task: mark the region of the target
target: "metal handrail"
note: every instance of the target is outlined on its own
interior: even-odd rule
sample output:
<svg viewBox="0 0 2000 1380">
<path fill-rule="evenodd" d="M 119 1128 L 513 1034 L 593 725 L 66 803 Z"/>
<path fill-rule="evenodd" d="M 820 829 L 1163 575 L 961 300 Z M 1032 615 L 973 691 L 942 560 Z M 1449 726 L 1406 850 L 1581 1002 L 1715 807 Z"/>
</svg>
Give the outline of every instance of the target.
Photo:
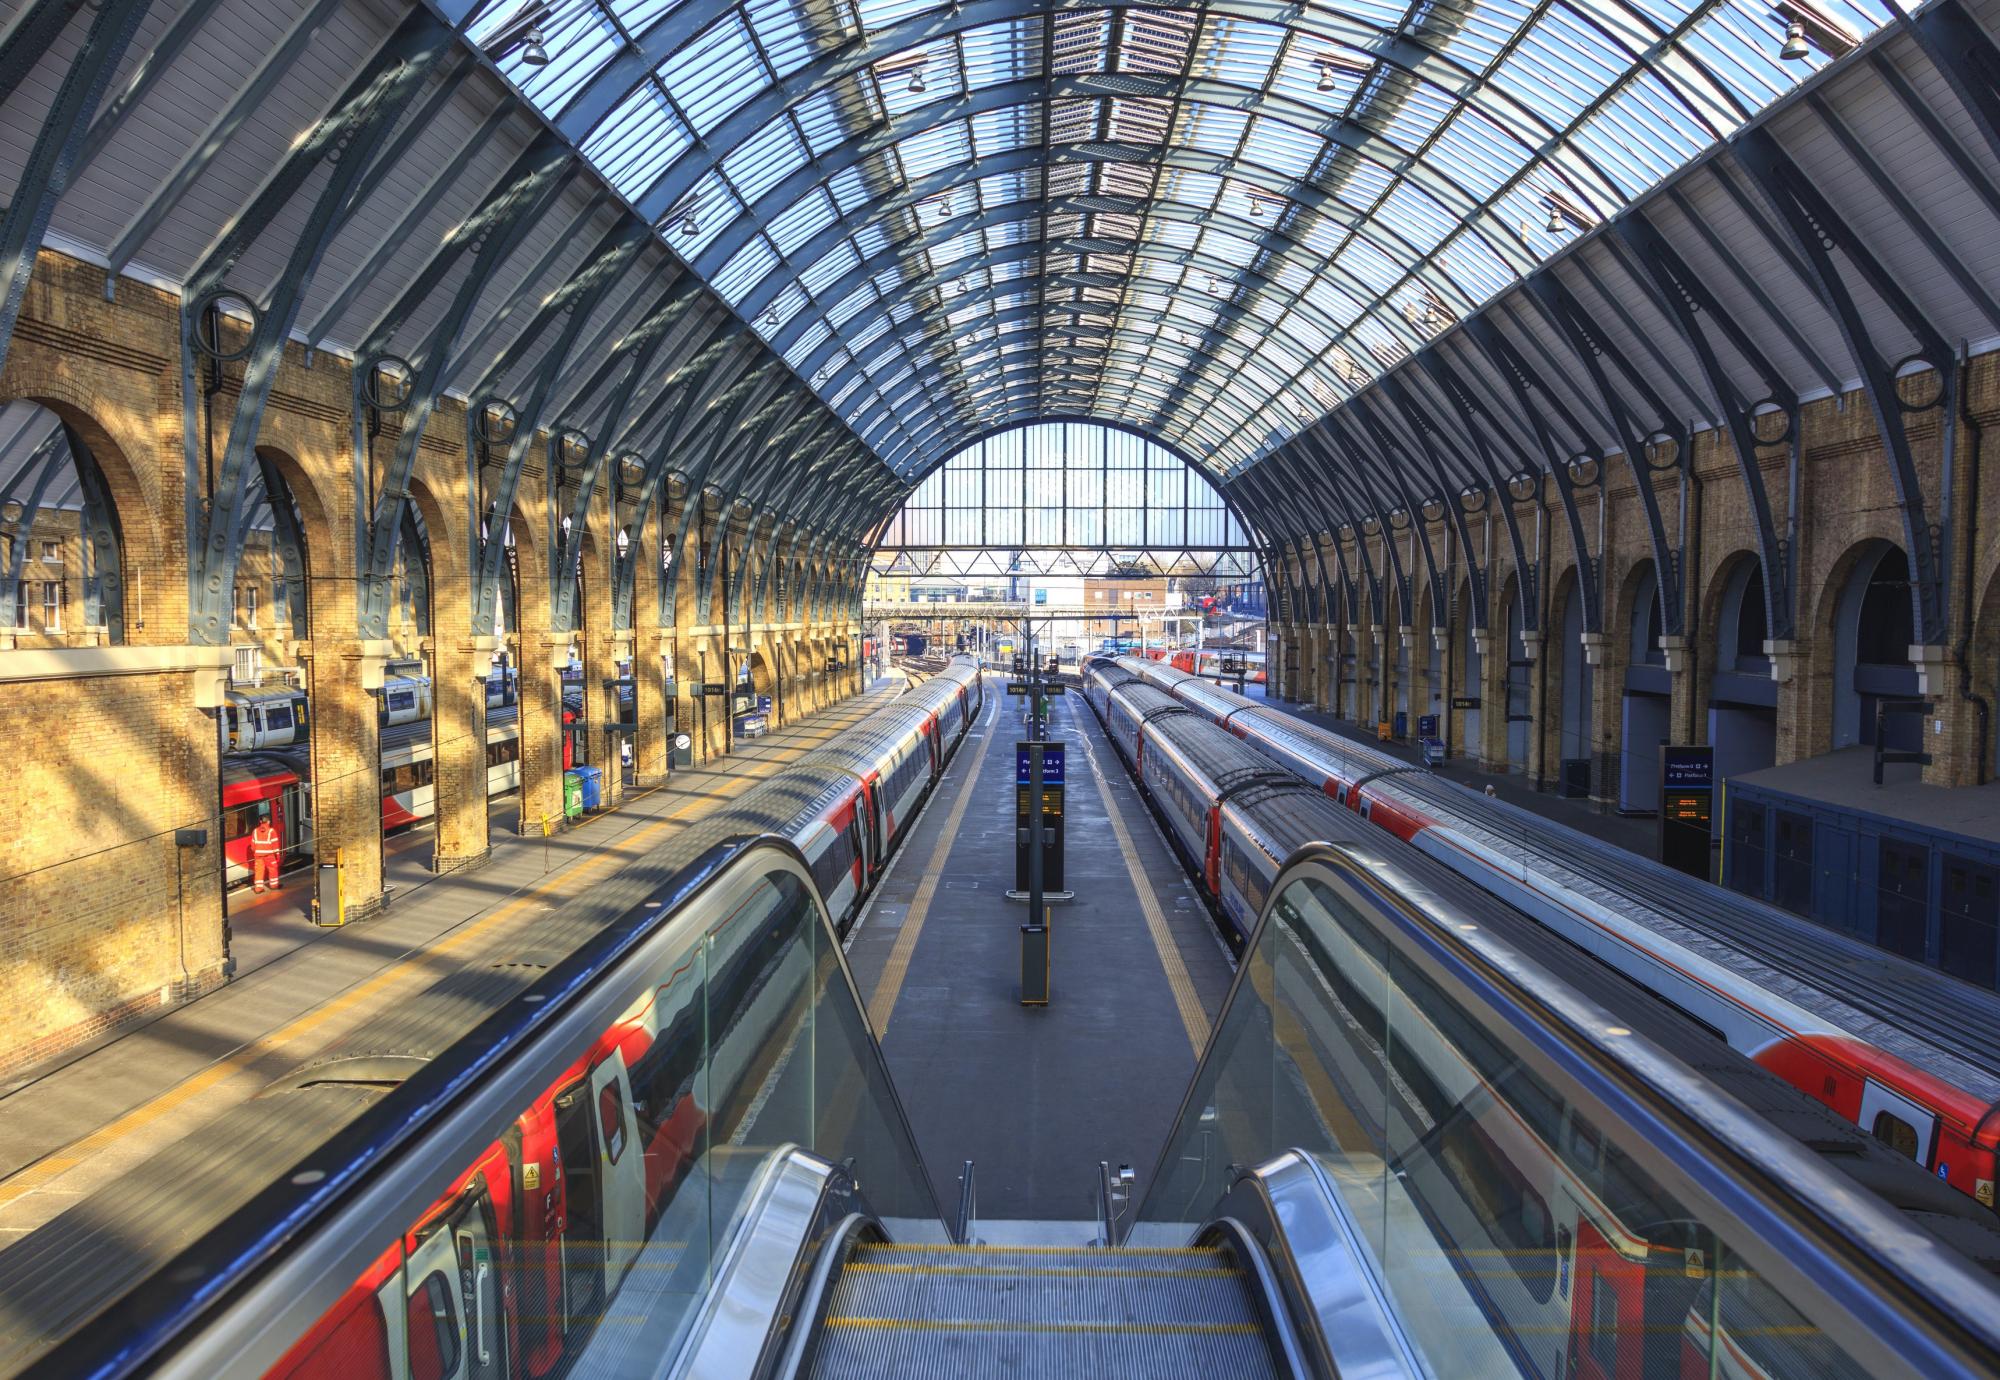
<svg viewBox="0 0 2000 1380">
<path fill-rule="evenodd" d="M 1991 1281 L 1908 1220 L 1676 1059 L 1630 1031 L 1590 998 L 1550 975 L 1487 927 L 1461 926 L 1378 845 L 1318 843 L 1299 850 L 1276 880 L 1244 952 L 1261 943 L 1281 896 L 1301 877 L 1315 876 L 1366 903 L 1355 908 L 1394 956 L 1481 1019 L 1487 1033 L 1543 1077 L 1560 1085 L 1640 1169 L 1703 1221 L 1729 1223 L 1737 1252 L 1862 1365 L 1877 1373 L 1984 1376 L 2000 1365 L 2000 1310 Z M 1220 1048 L 1212 1037 L 1171 1126 L 1184 1126 Z M 1253 964 L 1241 963 L 1214 1029 L 1222 1031 Z M 1151 1188 L 1167 1184 L 1175 1142 L 1171 1134 L 1162 1149 Z"/>
<path fill-rule="evenodd" d="M 1099 1223 L 1102 1230 L 1100 1244 L 1105 1248 L 1117 1248 L 1122 1242 L 1124 1233 L 1121 1229 L 1121 1220 L 1129 1204 L 1134 1175 L 1130 1165 L 1121 1165 L 1114 1173 L 1108 1161 L 1100 1161 L 1098 1166 L 1099 1176 L 1098 1211 Z"/>
<path fill-rule="evenodd" d="M 976 1223 L 976 1189 L 974 1160 L 967 1158 L 963 1163 L 960 1178 L 961 1191 L 954 1224 L 953 1239 L 960 1245 L 972 1244 L 970 1233 Z"/>
</svg>

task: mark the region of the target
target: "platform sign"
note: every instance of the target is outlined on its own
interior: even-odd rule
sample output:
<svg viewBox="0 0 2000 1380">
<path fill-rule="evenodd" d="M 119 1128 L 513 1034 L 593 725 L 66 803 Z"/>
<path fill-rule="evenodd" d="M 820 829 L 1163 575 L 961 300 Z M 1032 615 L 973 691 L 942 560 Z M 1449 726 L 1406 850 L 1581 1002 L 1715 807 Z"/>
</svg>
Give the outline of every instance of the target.
<svg viewBox="0 0 2000 1380">
<path fill-rule="evenodd" d="M 1063 837 L 1066 755 L 1064 744 L 1021 740 L 1017 741 L 1016 808 L 1016 847 L 1015 892 L 1025 896 L 1031 894 L 1031 838 L 1035 821 L 1032 809 L 1034 770 L 1033 753 L 1038 749 L 1041 755 L 1040 823 L 1042 836 L 1041 861 L 1041 889 L 1044 896 L 1059 899 L 1064 890 Z"/>
<path fill-rule="evenodd" d="M 704 696 L 724 696 L 728 694 L 728 687 L 726 683 L 716 682 L 706 682 L 701 684 L 699 693 Z"/>
<path fill-rule="evenodd" d="M 1044 786 L 1063 786 L 1066 782 L 1066 749 L 1062 743 L 1042 743 L 1042 779 Z M 1017 760 L 1016 785 L 1022 787 L 1030 786 L 1032 779 L 1031 749 L 1037 745 L 1027 740 L 1017 741 Z"/>
<path fill-rule="evenodd" d="M 1661 744 L 1659 750 L 1661 791 L 1659 811 L 1660 861 L 1671 867 L 1704 879 L 1710 878 L 1713 805 L 1713 748 L 1704 746 Z"/>
</svg>

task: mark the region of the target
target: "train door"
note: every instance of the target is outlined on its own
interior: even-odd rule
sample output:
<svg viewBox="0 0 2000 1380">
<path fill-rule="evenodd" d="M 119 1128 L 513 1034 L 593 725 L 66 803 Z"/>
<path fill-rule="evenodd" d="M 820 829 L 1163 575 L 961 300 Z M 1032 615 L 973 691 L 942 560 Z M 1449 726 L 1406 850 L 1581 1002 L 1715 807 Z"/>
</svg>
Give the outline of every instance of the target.
<svg viewBox="0 0 2000 1380">
<path fill-rule="evenodd" d="M 407 1373 L 410 1380 L 500 1380 L 505 1375 L 506 1324 L 501 1305 L 498 1248 L 485 1194 L 469 1190 L 451 1213 L 428 1230 L 408 1257 L 404 1277 L 407 1282 Z"/>
<path fill-rule="evenodd" d="M 563 1331 L 571 1331 L 582 1321 L 596 1316 L 603 1296 L 604 1215 L 600 1166 L 590 1128 L 591 1098 L 587 1084 L 580 1082 L 556 1095 L 554 1102 L 558 1157 L 562 1176 L 564 1211 L 561 1235 L 561 1262 L 563 1281 Z"/>
<path fill-rule="evenodd" d="M 1932 1112 L 1912 1100 L 1872 1079 L 1865 1082 L 1858 1125 L 1897 1152 L 1924 1166 L 1929 1166 L 1936 1135 L 1936 1117 Z"/>
<path fill-rule="evenodd" d="M 502 1310 L 499 1277 L 499 1255 L 484 1195 L 469 1196 L 451 1220 L 450 1231 L 458 1269 L 467 1356 L 464 1374 L 471 1380 L 500 1380 L 505 1374 L 506 1321 Z"/>
<path fill-rule="evenodd" d="M 593 1069 L 590 1081 L 598 1135 L 599 1167 L 602 1188 L 605 1272 L 608 1284 L 621 1278 L 645 1239 L 646 1199 L 643 1159 L 623 1058 L 615 1054 Z"/>
<path fill-rule="evenodd" d="M 1641 1374 L 1641 1349 L 1643 1338 L 1643 1267 L 1622 1257 L 1588 1219 L 1579 1215 L 1576 1225 L 1574 1274 L 1572 1298 L 1569 1377 L 1573 1380 L 1620 1380 Z"/>
</svg>

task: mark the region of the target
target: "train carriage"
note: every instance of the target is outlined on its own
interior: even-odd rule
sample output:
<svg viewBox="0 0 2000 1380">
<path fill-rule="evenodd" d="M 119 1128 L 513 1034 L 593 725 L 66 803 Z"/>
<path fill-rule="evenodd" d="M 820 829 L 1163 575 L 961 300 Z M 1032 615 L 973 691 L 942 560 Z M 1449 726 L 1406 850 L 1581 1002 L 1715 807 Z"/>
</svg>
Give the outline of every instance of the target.
<svg viewBox="0 0 2000 1380">
<path fill-rule="evenodd" d="M 1717 1033 L 1739 1050 L 1988 1207 L 1995 1205 L 2000 1149 L 2000 997 L 1635 854 L 1611 849 L 1563 825 L 1458 785 L 1364 744 L 1156 663 L 1128 660 L 1130 669 L 1232 732 L 1374 826 L 1411 844 L 1456 874 L 1493 892 Z"/>
</svg>

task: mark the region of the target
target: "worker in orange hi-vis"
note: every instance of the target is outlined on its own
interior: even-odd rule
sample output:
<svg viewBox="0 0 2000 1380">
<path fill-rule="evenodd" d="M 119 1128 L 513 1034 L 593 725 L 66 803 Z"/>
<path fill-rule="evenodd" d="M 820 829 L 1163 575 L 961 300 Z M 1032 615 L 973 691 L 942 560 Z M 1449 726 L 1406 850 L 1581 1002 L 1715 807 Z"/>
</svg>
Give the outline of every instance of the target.
<svg viewBox="0 0 2000 1380">
<path fill-rule="evenodd" d="M 253 865 L 253 891 L 257 893 L 277 889 L 280 858 L 282 851 L 282 839 L 271 818 L 266 815 L 253 830 L 251 836 L 251 849 Z"/>
</svg>

